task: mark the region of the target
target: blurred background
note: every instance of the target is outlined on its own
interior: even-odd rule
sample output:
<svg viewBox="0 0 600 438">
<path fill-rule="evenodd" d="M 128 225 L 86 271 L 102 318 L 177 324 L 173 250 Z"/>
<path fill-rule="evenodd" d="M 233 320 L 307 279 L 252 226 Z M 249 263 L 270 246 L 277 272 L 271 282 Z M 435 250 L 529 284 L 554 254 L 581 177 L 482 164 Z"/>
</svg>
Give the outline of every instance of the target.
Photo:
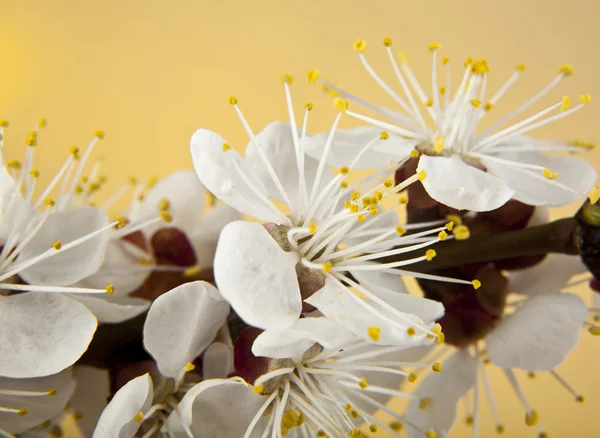
<svg viewBox="0 0 600 438">
<path fill-rule="evenodd" d="M 279 74 L 286 72 L 297 77 L 292 90 L 298 112 L 307 101 L 315 104 L 309 123 L 309 132 L 328 130 L 335 114 L 328 96 L 306 81 L 306 72 L 314 67 L 341 86 L 383 104 L 393 104 L 363 70 L 351 46 L 357 37 L 370 43 L 366 56 L 384 79 L 393 77 L 381 42 L 386 35 L 394 38 L 394 49 L 407 51 L 412 69 L 426 87 L 430 87 L 431 55 L 426 52 L 428 43 L 442 42 L 441 56 L 450 56 L 455 81 L 459 78 L 464 57 L 486 58 L 490 66 L 489 90 L 496 90 L 522 62 L 528 69 L 492 113 L 502 114 L 530 97 L 554 77 L 560 64 L 571 63 L 576 71 L 536 108 L 542 109 L 569 93 L 573 98 L 582 93 L 600 96 L 600 63 L 595 45 L 600 38 L 597 22 L 600 10 L 597 0 L 506 0 L 501 2 L 430 0 L 411 1 L 307 0 L 300 2 L 183 0 L 176 2 L 152 0 L 54 1 L 0 0 L 0 118 L 11 121 L 5 139 L 7 158 L 23 158 L 25 136 L 41 115 L 49 120 L 35 153 L 43 181 L 47 181 L 63 162 L 71 145 L 85 146 L 96 128 L 106 130 L 106 138 L 96 151 L 105 157 L 106 192 L 113 192 L 132 176 L 142 179 L 167 175 L 176 169 L 190 168 L 189 137 L 200 126 L 220 132 L 231 144 L 242 148 L 248 140 L 227 98 L 234 93 L 253 130 L 258 131 L 270 121 L 288 117 Z M 600 372 L 594 366 L 600 358 L 600 341 L 583 332 L 581 345 L 558 371 L 587 399 L 581 406 L 549 376 L 539 375 L 530 381 L 523 372 L 521 383 L 550 437 L 600 436 L 600 422 L 596 416 L 600 406 Z M 525 427 L 523 410 L 499 370 L 490 368 L 493 386 L 508 437 L 537 437 L 537 430 Z M 598 110 L 594 103 L 572 117 L 534 132 L 536 137 L 593 140 L 600 136 Z M 480 437 L 497 436 L 487 406 L 483 403 Z M 452 437 L 471 436 L 460 411 Z M 555 218 L 575 211 L 573 206 L 553 212 Z M 590 152 L 587 157 L 600 165 L 598 152 Z M 343 120 L 343 126 L 352 126 L 352 120 Z"/>
</svg>

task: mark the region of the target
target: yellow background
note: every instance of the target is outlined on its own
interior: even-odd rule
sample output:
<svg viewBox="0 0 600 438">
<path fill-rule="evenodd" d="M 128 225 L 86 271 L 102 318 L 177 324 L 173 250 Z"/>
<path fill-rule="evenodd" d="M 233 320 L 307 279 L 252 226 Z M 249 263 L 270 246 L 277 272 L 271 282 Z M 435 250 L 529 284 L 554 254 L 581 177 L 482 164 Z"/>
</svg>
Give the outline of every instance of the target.
<svg viewBox="0 0 600 438">
<path fill-rule="evenodd" d="M 206 127 L 219 132 L 238 147 L 246 143 L 246 136 L 227 100 L 230 94 L 237 94 L 241 108 L 256 132 L 269 121 L 286 117 L 279 75 L 284 72 L 295 74 L 294 95 L 298 110 L 307 100 L 316 103 L 308 128 L 314 131 L 327 129 L 335 113 L 325 95 L 305 83 L 306 70 L 316 67 L 347 88 L 387 104 L 391 103 L 363 71 L 351 48 L 355 38 L 369 41 L 368 57 L 385 78 L 392 78 L 380 42 L 386 35 L 394 38 L 394 48 L 408 51 L 415 74 L 429 87 L 431 64 L 426 44 L 438 41 L 444 44 L 442 54 L 454 60 L 454 79 L 458 79 L 460 62 L 467 56 L 486 57 L 491 65 L 490 90 L 497 88 L 521 61 L 527 64 L 527 72 L 496 109 L 500 112 L 524 100 L 548 82 L 562 63 L 574 64 L 577 72 L 541 105 L 557 102 L 563 94 L 600 96 L 600 64 L 598 54 L 600 6 L 596 0 L 461 1 L 457 0 L 371 1 L 347 0 L 263 1 L 54 0 L 0 0 L 0 117 L 12 121 L 6 136 L 8 158 L 21 158 L 26 133 L 40 115 L 50 120 L 36 151 L 36 160 L 46 180 L 64 159 L 70 144 L 85 146 L 95 128 L 106 129 L 107 135 L 99 150 L 105 157 L 109 191 L 118 188 L 130 174 L 144 178 L 190 167 L 188 139 L 195 128 Z M 521 379 L 531 403 L 540 412 L 542 424 L 552 437 L 600 436 L 599 341 L 584 333 L 582 343 L 560 370 L 571 383 L 585 394 L 588 402 L 580 406 L 546 375 L 531 381 Z M 568 139 L 597 139 L 600 133 L 598 111 L 594 104 L 567 120 L 537 131 L 535 135 Z M 494 389 L 509 437 L 536 437 L 538 432 L 523 425 L 523 412 L 515 396 L 496 370 L 492 370 Z M 495 436 L 488 409 L 484 407 L 480 437 Z M 470 436 L 470 431 L 460 422 L 452 437 Z M 598 165 L 598 153 L 589 155 Z"/>
</svg>

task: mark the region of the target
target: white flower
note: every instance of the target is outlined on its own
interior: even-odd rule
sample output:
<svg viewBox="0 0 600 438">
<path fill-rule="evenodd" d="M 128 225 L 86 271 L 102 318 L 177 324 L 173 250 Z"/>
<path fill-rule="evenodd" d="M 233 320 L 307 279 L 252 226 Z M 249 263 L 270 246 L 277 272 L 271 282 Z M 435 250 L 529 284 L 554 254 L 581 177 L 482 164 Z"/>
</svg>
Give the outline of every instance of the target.
<svg viewBox="0 0 600 438">
<path fill-rule="evenodd" d="M 117 436 L 124 438 L 135 436 L 139 428 L 144 425 L 144 433 L 151 434 L 162 429 L 168 415 L 178 403 L 180 399 L 193 385 L 185 381 L 185 374 L 195 369 L 191 362 L 203 352 L 203 374 L 210 376 L 225 377 L 231 369 L 232 357 L 231 347 L 218 343 L 211 345 L 217 333 L 224 323 L 230 308 L 213 286 L 204 282 L 190 282 L 182 285 L 162 295 L 152 303 L 144 327 L 144 345 L 146 349 L 155 360 L 162 377 L 155 388 L 149 373 L 130 381 L 117 392 L 100 417 L 93 438 L 111 438 Z"/>
<path fill-rule="evenodd" d="M 473 389 L 473 404 L 475 411 L 467 420 L 473 423 L 477 437 L 479 423 L 480 395 L 482 386 L 491 409 L 498 432 L 504 429 L 484 364 L 490 363 L 502 368 L 509 384 L 514 390 L 526 413 L 525 420 L 528 426 L 537 426 L 541 437 L 546 437 L 545 433 L 538 423 L 539 415 L 528 401 L 518 382 L 516 371 L 525 370 L 532 376 L 537 372 L 547 372 L 579 402 L 584 400 L 555 370 L 577 344 L 588 313 L 586 305 L 577 295 L 557 291 L 574 273 L 582 272 L 574 267 L 578 264 L 573 256 L 549 255 L 547 260 L 533 268 L 509 274 L 509 291 L 516 291 L 527 296 L 507 304 L 507 308 L 514 308 L 514 312 L 504 316 L 501 320 L 483 340 L 458 350 L 443 362 L 445 376 L 429 375 L 415 393 L 421 399 L 410 404 L 406 414 L 417 426 L 434 428 L 440 436 L 445 437 L 454 422 L 457 402 Z M 410 436 L 419 436 L 419 432 L 414 430 Z"/>
<path fill-rule="evenodd" d="M 291 327 L 300 316 L 304 302 L 312 305 L 365 340 L 373 341 L 368 329 L 379 330 L 381 343 L 419 343 L 428 335 L 435 335 L 430 331 L 431 322 L 443 314 L 443 308 L 439 303 L 407 295 L 397 275 L 420 276 L 398 268 L 435 257 L 435 251 L 425 248 L 448 236 L 444 221 L 399 227 L 396 208 L 382 209 L 380 202 L 389 201 L 397 207 L 408 202 L 399 193 L 410 184 L 426 177 L 425 172 L 421 172 L 396 185 L 388 178 L 395 168 L 396 160 L 380 163 L 384 168 L 371 176 L 352 184 L 346 180 L 347 174 L 361 163 L 364 157 L 371 157 L 371 148 L 391 140 L 386 132 L 378 132 L 353 152 L 335 176 L 331 176 L 326 162 L 335 142 L 336 131 L 342 112 L 336 118 L 319 161 L 305 155 L 307 116 L 311 106 L 307 106 L 302 129 L 297 130 L 289 89 L 290 76 L 284 75 L 283 80 L 289 111 L 291 125 L 273 123 L 255 137 L 242 114 L 235 97 L 229 98 L 251 139 L 244 158 L 219 135 L 203 128 L 195 132 L 191 140 L 191 152 L 195 168 L 202 182 L 215 196 L 242 212 L 269 223 L 265 225 L 239 221 L 228 224 L 221 233 L 214 261 L 215 278 L 220 291 L 240 316 L 250 325 L 264 329 L 282 330 Z M 388 263 L 374 263 L 378 258 L 410 253 L 406 259 Z M 280 210 L 270 198 L 280 201 L 286 206 Z M 425 230 L 402 236 L 407 229 L 414 230 L 420 228 Z"/>
<path fill-rule="evenodd" d="M 405 97 L 401 96 L 379 76 L 365 58 L 366 41 L 358 40 L 354 46 L 361 62 L 369 74 L 392 98 L 402 109 L 401 113 L 374 105 L 334 86 L 326 80 L 320 80 L 330 90 L 363 106 L 390 121 L 385 121 L 348 110 L 348 115 L 403 136 L 421 153 L 419 168 L 425 170 L 429 177 L 422 183 L 432 198 L 453 208 L 480 211 L 496 209 L 512 198 L 533 205 L 559 206 L 575 201 L 586 194 L 596 180 L 596 170 L 586 162 L 574 157 L 551 157 L 540 153 L 546 151 L 574 151 L 591 146 L 586 142 L 570 142 L 535 140 L 526 136 L 529 132 L 574 113 L 591 100 L 590 95 L 579 96 L 580 103 L 572 107 L 566 96 L 544 110 L 504 128 L 500 127 L 523 113 L 547 94 L 563 79 L 573 74 L 573 68 L 567 64 L 561 67 L 556 77 L 539 92 L 485 130 L 477 129 L 484 116 L 491 111 L 522 73 L 525 68 L 522 64 L 490 98 L 486 93 L 489 69 L 487 61 L 467 59 L 461 81 L 453 94 L 451 87 L 449 58 L 443 58 L 446 79 L 441 87 L 438 81 L 438 50 L 441 44 L 430 44 L 429 49 L 433 56 L 431 95 L 426 93 L 408 65 L 405 53 L 400 53 L 397 61 L 392 51 L 390 38 L 386 38 L 384 44 L 394 71 Z M 309 80 L 314 83 L 318 78 L 318 72 L 310 71 Z M 428 124 L 424 118 L 430 118 L 433 124 Z M 362 139 L 362 131 L 355 134 Z M 319 141 L 324 143 L 324 134 Z"/>
<path fill-rule="evenodd" d="M 375 411 L 382 410 L 401 421 L 405 418 L 384 405 L 387 400 L 395 396 L 411 399 L 410 395 L 401 392 L 397 389 L 404 379 L 414 383 L 418 374 L 405 368 L 431 367 L 414 363 L 426 353 L 423 347 L 410 348 L 377 346 L 349 336 L 344 328 L 325 318 L 306 318 L 299 321 L 304 326 L 281 332 L 276 342 L 271 338 L 270 352 L 276 344 L 278 349 L 286 348 L 294 355 L 302 351 L 302 355 L 297 360 L 287 359 L 272 360 L 269 365 L 270 371 L 256 379 L 253 387 L 240 378 L 204 381 L 188 392 L 179 405 L 176 411 L 189 436 L 202 437 L 222 436 L 231 437 L 255 437 L 304 436 L 331 437 L 362 436 L 357 428 L 366 422 L 372 432 L 384 430 L 400 437 L 389 425 L 374 416 Z M 302 337 L 309 342 L 301 346 L 298 342 Z M 440 371 L 439 363 L 431 368 Z M 401 352 L 405 360 L 398 360 Z M 235 412 L 235 422 L 230 416 Z M 269 333 L 265 331 L 258 339 Z"/>
</svg>

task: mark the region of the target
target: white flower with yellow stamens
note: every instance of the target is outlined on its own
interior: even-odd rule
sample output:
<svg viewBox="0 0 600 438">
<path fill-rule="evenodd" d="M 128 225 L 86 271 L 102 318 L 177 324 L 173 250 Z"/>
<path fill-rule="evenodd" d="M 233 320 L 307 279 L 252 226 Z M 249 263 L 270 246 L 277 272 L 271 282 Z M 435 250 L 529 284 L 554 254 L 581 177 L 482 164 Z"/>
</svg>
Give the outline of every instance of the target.
<svg viewBox="0 0 600 438">
<path fill-rule="evenodd" d="M 378 133 L 350 158 L 334 177 L 330 176 L 327 161 L 344 108 L 344 101 L 336 102 L 340 111 L 332 126 L 323 154 L 318 161 L 306 156 L 303 147 L 306 130 L 306 117 L 301 131 L 297 129 L 289 89 L 290 77 L 283 77 L 291 125 L 273 124 L 255 136 L 242 114 L 235 97 L 229 98 L 251 139 L 245 159 L 219 135 L 203 128 L 195 132 L 191 140 L 192 159 L 200 180 L 215 196 L 242 212 L 267 223 L 263 226 L 257 223 L 238 221 L 228 224 L 221 233 L 214 261 L 215 278 L 220 291 L 236 311 L 247 323 L 259 328 L 280 330 L 291 327 L 302 313 L 303 300 L 337 321 L 366 341 L 372 341 L 367 328 L 378 327 L 381 331 L 380 343 L 420 343 L 427 335 L 438 336 L 429 330 L 432 322 L 443 314 L 443 308 L 439 303 L 405 294 L 398 277 L 394 290 L 376 286 L 382 278 L 403 275 L 421 275 L 398 269 L 435 257 L 435 251 L 426 248 L 447 236 L 443 222 L 436 228 L 427 228 L 430 223 L 399 227 L 395 207 L 383 211 L 380 200 L 390 200 L 398 208 L 407 200 L 398 194 L 409 185 L 425 178 L 427 173 L 422 171 L 395 185 L 390 177 L 395 167 L 387 167 L 355 183 L 348 183 L 347 176 L 364 157 L 368 156 L 373 145 L 388 138 L 387 132 Z M 379 258 L 411 253 L 406 259 L 387 263 L 375 263 Z M 282 201 L 285 207 L 280 210 L 270 197 Z M 403 235 L 409 228 L 426 230 Z"/>
<path fill-rule="evenodd" d="M 430 44 L 429 49 L 433 56 L 432 91 L 428 96 L 410 68 L 404 53 L 394 56 L 391 38 L 385 38 L 384 45 L 405 98 L 401 96 L 376 73 L 365 57 L 366 42 L 358 40 L 354 46 L 361 62 L 369 74 L 394 100 L 402 109 L 402 114 L 369 103 L 337 87 L 325 80 L 320 80 L 328 89 L 377 113 L 390 122 L 348 110 L 348 115 L 408 138 L 421 156 L 418 168 L 427 171 L 428 179 L 422 183 L 430 196 L 440 202 L 454 208 L 478 211 L 486 211 L 498 208 L 512 198 L 531 205 L 560 206 L 583 197 L 596 181 L 596 171 L 586 162 L 574 157 L 551 157 L 540 153 L 546 151 L 579 151 L 589 143 L 536 140 L 526 136 L 529 132 L 570 115 L 592 101 L 588 94 L 581 95 L 577 104 L 571 107 L 569 98 L 565 97 L 547 108 L 505 128 L 500 127 L 523 113 L 547 94 L 563 79 L 573 74 L 573 68 L 567 64 L 561 67 L 556 77 L 539 92 L 485 130 L 479 131 L 480 122 L 515 82 L 526 68 L 522 64 L 490 98 L 487 94 L 489 64 L 484 60 L 475 61 L 468 59 L 458 88 L 452 94 L 449 58 L 442 59 L 445 70 L 445 86 L 438 84 L 438 52 L 441 44 Z M 318 72 L 311 71 L 308 78 L 312 82 L 319 80 Z M 324 144 L 324 135 L 320 136 L 320 143 Z"/>
<path fill-rule="evenodd" d="M 413 370 L 426 366 L 441 372 L 439 364 L 428 365 L 416 363 L 426 352 L 425 347 L 410 348 L 377 346 L 349 336 L 345 328 L 325 318 L 306 318 L 299 321 L 304 323 L 302 327 L 282 331 L 279 338 L 281 348 L 289 348 L 288 352 L 298 357 L 270 361 L 269 372 L 257 378 L 251 386 L 240 378 L 204 381 L 188 392 L 176 409 L 182 430 L 188 430 L 188 436 L 267 437 L 362 437 L 359 427 L 366 423 L 371 432 L 386 431 L 395 436 L 402 436 L 395 430 L 373 414 L 381 409 L 400 422 L 411 421 L 385 406 L 386 401 L 392 397 L 414 398 L 397 389 L 404 379 L 414 383 L 417 375 Z M 236 412 L 235 422 L 221 413 L 232 409 Z M 302 337 L 309 342 L 301 346 L 297 341 Z M 402 354 L 404 359 L 397 359 Z"/>
</svg>

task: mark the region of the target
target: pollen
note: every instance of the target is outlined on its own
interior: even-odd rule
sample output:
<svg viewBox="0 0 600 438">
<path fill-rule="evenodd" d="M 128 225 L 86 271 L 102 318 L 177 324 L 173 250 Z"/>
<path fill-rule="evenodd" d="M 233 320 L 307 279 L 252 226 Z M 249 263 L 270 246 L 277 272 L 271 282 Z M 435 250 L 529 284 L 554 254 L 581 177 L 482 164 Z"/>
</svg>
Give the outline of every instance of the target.
<svg viewBox="0 0 600 438">
<path fill-rule="evenodd" d="M 29 174 L 34 178 L 38 178 L 40 175 L 40 173 L 38 169 L 33 169 L 29 171 Z"/>
<path fill-rule="evenodd" d="M 467 57 L 464 62 L 464 67 L 467 67 L 473 63 L 473 61 L 472 57 Z"/>
<path fill-rule="evenodd" d="M 357 218 L 357 222 L 359 223 L 363 223 L 366 219 L 364 215 L 358 215 Z"/>
<path fill-rule="evenodd" d="M 385 131 L 381 131 L 380 135 L 380 139 L 382 140 L 386 140 L 389 139 L 389 134 Z"/>
<path fill-rule="evenodd" d="M 575 401 L 576 399 L 576 402 L 581 404 L 585 402 L 585 398 L 581 395 L 577 395 L 579 396 L 576 396 Z"/>
<path fill-rule="evenodd" d="M 525 422 L 527 426 L 534 426 L 538 423 L 539 419 L 539 415 L 536 410 L 532 410 L 528 412 L 527 411 L 525 418 Z"/>
<path fill-rule="evenodd" d="M 369 429 L 372 433 L 376 433 L 378 430 L 378 428 L 376 424 L 371 424 L 369 425 Z"/>
<path fill-rule="evenodd" d="M 347 404 L 345 407 L 346 412 L 350 413 L 351 412 L 354 410 L 353 406 L 351 404 Z"/>
<path fill-rule="evenodd" d="M 449 63 L 450 59 L 449 57 L 444 57 L 442 60 L 442 64 L 445 65 L 447 65 Z"/>
<path fill-rule="evenodd" d="M 185 269 L 183 273 L 184 277 L 189 278 L 193 277 L 200 273 L 201 269 L 201 267 L 197 265 L 193 265 L 195 266 L 191 266 Z"/>
<path fill-rule="evenodd" d="M 403 423 L 399 422 L 393 422 L 389 424 L 389 427 L 395 432 L 401 432 L 404 428 L 404 427 Z"/>
<path fill-rule="evenodd" d="M 314 84 L 318 79 L 319 75 L 319 71 L 314 69 L 311 69 L 307 74 L 307 76 L 308 82 Z"/>
<path fill-rule="evenodd" d="M 141 412 L 136 413 L 134 417 L 134 420 L 139 423 L 142 423 L 144 419 L 144 415 L 143 412 L 139 411 Z"/>
<path fill-rule="evenodd" d="M 170 206 L 170 203 L 168 199 L 164 198 L 163 198 L 159 200 L 158 205 L 159 211 L 165 211 L 169 210 Z"/>
<path fill-rule="evenodd" d="M 238 100 L 236 96 L 232 95 L 233 96 L 230 96 L 228 101 L 230 105 L 236 105 L 238 102 Z"/>
<path fill-rule="evenodd" d="M 253 387 L 253 392 L 256 394 L 261 394 L 264 389 L 264 385 L 262 384 L 260 384 Z"/>
<path fill-rule="evenodd" d="M 401 196 L 399 199 L 399 204 L 404 205 L 408 204 L 409 201 L 407 197 L 405 196 Z"/>
<path fill-rule="evenodd" d="M 423 410 L 424 409 L 425 409 L 431 404 L 432 400 L 430 397 L 425 397 L 420 401 L 419 408 Z"/>
<path fill-rule="evenodd" d="M 367 42 L 364 40 L 356 40 L 353 45 L 354 50 L 358 53 L 364 53 L 367 47 Z"/>
<path fill-rule="evenodd" d="M 338 109 L 341 112 L 346 112 L 348 108 L 348 101 L 339 97 L 335 97 L 337 98 L 334 98 L 333 103 L 334 107 Z"/>
<path fill-rule="evenodd" d="M 496 428 L 496 432 L 499 434 L 504 434 L 505 430 L 504 426 L 502 425 L 498 425 Z"/>
<path fill-rule="evenodd" d="M 562 65 L 559 69 L 559 73 L 563 74 L 564 77 L 568 77 L 572 75 L 574 73 L 574 69 L 572 65 L 566 64 L 564 65 Z"/>
<path fill-rule="evenodd" d="M 386 188 L 390 188 L 394 185 L 393 180 L 385 180 L 383 184 Z"/>
<path fill-rule="evenodd" d="M 468 227 L 464 225 L 457 225 L 452 231 L 454 236 L 456 240 L 465 240 L 469 239 L 470 235 L 470 232 Z"/>
<path fill-rule="evenodd" d="M 6 163 L 6 167 L 10 169 L 13 169 L 20 170 L 22 166 L 21 162 L 18 160 L 16 160 L 12 159 L 14 160 L 10 160 Z"/>
<path fill-rule="evenodd" d="M 441 364 L 438 362 L 437 362 L 432 365 L 432 371 L 433 371 L 437 373 L 442 372 L 443 368 Z"/>
<path fill-rule="evenodd" d="M 359 199 L 361 195 L 361 193 L 359 192 L 352 192 L 350 196 L 353 201 L 355 201 Z"/>
<path fill-rule="evenodd" d="M 481 286 L 481 282 L 479 280 L 475 279 L 473 281 L 472 279 L 472 284 L 474 289 L 479 289 Z"/>
<path fill-rule="evenodd" d="M 94 133 L 94 137 L 98 138 L 99 139 L 104 139 L 105 137 L 105 131 L 103 130 L 95 130 Z"/>
<path fill-rule="evenodd" d="M 29 411 L 25 408 L 21 408 L 17 410 L 17 414 L 20 416 L 23 416 L 27 414 L 28 412 Z"/>
<path fill-rule="evenodd" d="M 418 378 L 417 374 L 413 373 L 410 373 L 408 376 L 408 381 L 411 383 L 415 383 Z"/>
<path fill-rule="evenodd" d="M 470 102 L 474 108 L 480 108 L 482 103 L 482 101 L 477 99 L 471 99 Z"/>
<path fill-rule="evenodd" d="M 375 216 L 373 215 L 377 215 L 379 211 L 377 207 L 374 207 L 369 210 L 369 214 Z"/>
<path fill-rule="evenodd" d="M 3 119 L 4 120 L 0 120 L 0 127 L 4 128 L 9 126 L 9 122 L 8 121 Z"/>
<path fill-rule="evenodd" d="M 426 179 L 427 175 L 426 171 L 424 169 L 420 169 L 417 174 L 420 181 L 424 181 Z"/>
<path fill-rule="evenodd" d="M 307 111 L 311 111 L 314 107 L 314 105 L 313 104 L 309 102 L 304 105 L 304 107 Z"/>
<path fill-rule="evenodd" d="M 45 198 L 47 199 L 44 199 L 43 203 L 48 206 L 51 207 L 55 206 L 55 201 L 50 198 Z"/>
<path fill-rule="evenodd" d="M 52 248 L 56 250 L 60 250 L 62 246 L 62 244 L 60 240 L 56 240 L 52 245 Z"/>
<path fill-rule="evenodd" d="M 344 181 L 340 182 L 340 187 L 344 189 L 348 188 L 348 186 L 349 186 L 347 181 Z"/>
<path fill-rule="evenodd" d="M 231 149 L 231 146 L 229 144 L 225 143 L 222 146 L 222 151 L 225 152 Z"/>
<path fill-rule="evenodd" d="M 37 134 L 35 131 L 31 131 L 25 141 L 25 144 L 28 146 L 32 147 L 37 145 Z"/>
<path fill-rule="evenodd" d="M 426 434 L 426 437 L 429 438 L 435 438 L 437 437 L 436 433 L 434 429 L 429 429 Z"/>
<path fill-rule="evenodd" d="M 440 48 L 441 48 L 441 44 L 439 43 L 433 43 L 428 45 L 428 50 L 430 53 L 434 52 Z"/>
<path fill-rule="evenodd" d="M 418 158 L 419 156 L 420 155 L 418 150 L 414 149 L 412 151 L 411 149 L 410 156 L 412 158 Z"/>
<path fill-rule="evenodd" d="M 592 99 L 591 95 L 589 94 L 583 94 L 579 96 L 579 101 L 584 104 L 588 104 L 591 103 Z"/>
<path fill-rule="evenodd" d="M 358 386 L 362 389 L 366 389 L 368 386 L 367 380 L 364 378 L 363 378 L 359 381 Z"/>
<path fill-rule="evenodd" d="M 493 108 L 493 104 L 491 102 L 487 102 L 484 106 L 484 111 L 488 112 Z"/>
<path fill-rule="evenodd" d="M 190 372 L 194 370 L 196 368 L 194 364 L 191 363 L 187 363 L 184 368 L 186 372 Z"/>
<path fill-rule="evenodd" d="M 438 238 L 442 241 L 446 240 L 446 239 L 448 236 L 448 234 L 443 230 L 438 233 Z"/>
<path fill-rule="evenodd" d="M 379 341 L 381 336 L 381 329 L 378 327 L 369 327 L 367 330 L 367 334 L 371 340 L 372 339 L 375 342 Z"/>
<path fill-rule="evenodd" d="M 349 168 L 346 166 L 340 168 L 340 174 L 345 175 L 347 175 L 349 172 Z"/>
<path fill-rule="evenodd" d="M 108 284 L 105 288 L 105 293 L 109 295 L 115 294 L 114 293 L 115 289 L 113 285 L 112 284 Z"/>
<path fill-rule="evenodd" d="M 427 99 L 424 103 L 425 106 L 428 107 L 432 107 L 433 105 L 433 100 L 431 99 Z"/>
<path fill-rule="evenodd" d="M 133 186 L 136 186 L 138 183 L 139 182 L 137 178 L 133 176 L 130 176 L 128 179 L 130 184 Z"/>
<path fill-rule="evenodd" d="M 385 37 L 383 41 L 383 45 L 386 47 L 390 47 L 392 44 L 392 39 L 389 37 Z"/>
<path fill-rule="evenodd" d="M 116 225 L 118 229 L 125 227 L 127 224 L 127 219 L 126 219 L 123 217 L 118 217 L 114 220 L 117 222 Z"/>
<path fill-rule="evenodd" d="M 369 197 L 365 197 L 362 199 L 362 203 L 365 205 L 369 205 L 371 202 L 371 198 Z"/>
<path fill-rule="evenodd" d="M 425 256 L 427 261 L 430 261 L 437 255 L 435 250 L 431 249 L 430 249 L 426 251 Z"/>
<path fill-rule="evenodd" d="M 590 326 L 588 329 L 588 331 L 591 335 L 596 336 L 600 336 L 600 327 L 596 326 Z"/>
<path fill-rule="evenodd" d="M 173 219 L 171 214 L 169 212 L 165 211 L 160 211 L 159 214 L 160 216 L 163 220 L 164 221 L 168 223 L 172 222 Z"/>
<path fill-rule="evenodd" d="M 413 336 L 416 334 L 416 331 L 414 327 L 409 327 L 406 332 L 407 332 L 407 335 L 412 337 Z"/>
<path fill-rule="evenodd" d="M 328 261 L 324 263 L 322 268 L 323 272 L 328 273 L 331 271 L 332 267 L 332 263 Z"/>
<path fill-rule="evenodd" d="M 545 177 L 550 180 L 554 180 L 558 177 L 558 173 L 556 172 L 555 172 L 548 170 L 550 169 L 544 168 L 542 172 L 544 176 Z"/>
<path fill-rule="evenodd" d="M 358 205 L 351 205 L 350 209 L 349 207 L 351 213 L 358 213 L 359 208 Z"/>
<path fill-rule="evenodd" d="M 398 235 L 404 235 L 406 233 L 406 229 L 404 227 L 400 226 L 396 226 L 395 230 Z"/>
<path fill-rule="evenodd" d="M 445 141 L 443 137 L 437 136 L 439 137 L 436 137 L 433 148 L 436 153 L 440 153 L 443 149 L 444 147 Z"/>
<path fill-rule="evenodd" d="M 291 86 L 292 85 L 294 80 L 293 76 L 287 73 L 285 73 L 281 75 L 280 79 L 282 84 L 287 84 Z"/>
<path fill-rule="evenodd" d="M 443 86 L 439 88 L 439 93 L 442 97 L 443 96 L 445 95 L 447 90 L 446 91 L 446 87 L 443 87 Z"/>
<path fill-rule="evenodd" d="M 563 111 L 563 112 L 569 109 L 570 105 L 570 100 L 569 96 L 564 95 L 562 99 L 561 111 Z"/>
</svg>

